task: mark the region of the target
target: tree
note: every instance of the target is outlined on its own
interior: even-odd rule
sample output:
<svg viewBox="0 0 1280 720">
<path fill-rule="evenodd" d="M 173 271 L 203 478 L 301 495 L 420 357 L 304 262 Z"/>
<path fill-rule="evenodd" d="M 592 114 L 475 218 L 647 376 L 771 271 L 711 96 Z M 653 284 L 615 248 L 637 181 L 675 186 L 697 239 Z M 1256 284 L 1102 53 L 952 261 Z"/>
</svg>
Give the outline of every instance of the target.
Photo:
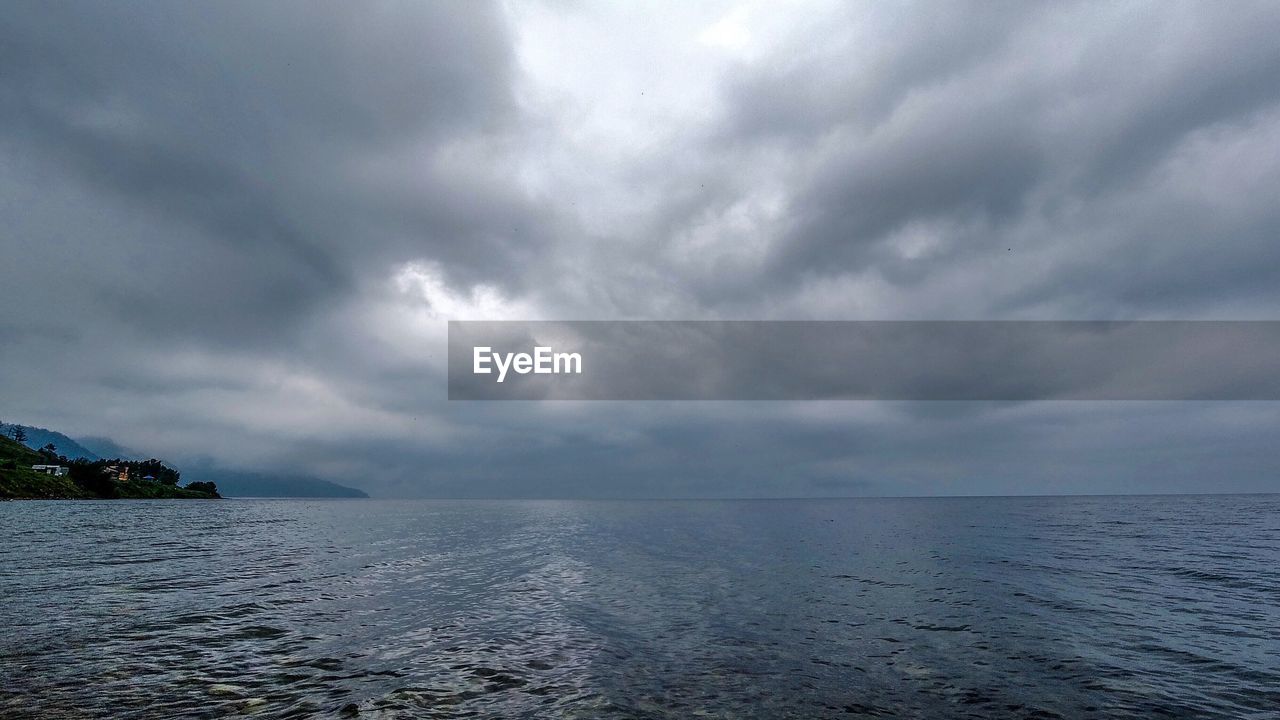
<svg viewBox="0 0 1280 720">
<path fill-rule="evenodd" d="M 89 461 L 81 459 L 77 459 L 69 463 L 69 477 L 75 483 L 97 497 L 106 498 L 116 497 L 120 494 L 113 475 L 104 472 L 108 465 L 108 461 Z"/>
<path fill-rule="evenodd" d="M 220 497 L 215 482 L 191 482 L 186 487 L 186 489 L 206 493 L 214 497 Z"/>
<path fill-rule="evenodd" d="M 52 443 L 48 443 L 37 451 L 47 462 L 56 464 L 57 463 L 62 462 L 61 458 L 58 456 L 56 446 Z"/>
<path fill-rule="evenodd" d="M 151 476 L 158 482 L 166 485 L 177 486 L 181 474 L 176 470 L 165 465 L 160 460 L 153 458 L 145 461 L 123 461 L 119 463 L 129 468 L 131 475 L 140 478 Z"/>
<path fill-rule="evenodd" d="M 21 443 L 25 443 L 27 436 L 23 427 L 19 425 L 14 425 L 12 428 L 11 435 L 14 441 Z"/>
</svg>

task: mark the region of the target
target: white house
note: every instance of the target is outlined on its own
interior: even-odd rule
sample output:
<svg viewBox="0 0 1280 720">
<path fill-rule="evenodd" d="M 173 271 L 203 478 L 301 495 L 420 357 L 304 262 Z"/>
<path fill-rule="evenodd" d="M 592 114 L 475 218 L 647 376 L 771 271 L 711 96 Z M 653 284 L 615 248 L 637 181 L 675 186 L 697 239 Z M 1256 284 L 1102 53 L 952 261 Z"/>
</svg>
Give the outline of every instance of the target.
<svg viewBox="0 0 1280 720">
<path fill-rule="evenodd" d="M 36 464 L 31 467 L 33 471 L 49 475 L 60 476 L 67 475 L 69 469 L 65 466 Z"/>
</svg>

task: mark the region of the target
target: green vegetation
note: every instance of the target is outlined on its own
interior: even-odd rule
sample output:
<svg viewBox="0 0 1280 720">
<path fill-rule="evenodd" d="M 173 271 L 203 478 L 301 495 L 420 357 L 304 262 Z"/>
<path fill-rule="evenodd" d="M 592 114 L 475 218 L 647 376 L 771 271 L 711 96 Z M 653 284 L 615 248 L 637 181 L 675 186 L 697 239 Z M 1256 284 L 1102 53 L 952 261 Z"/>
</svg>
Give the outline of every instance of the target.
<svg viewBox="0 0 1280 720">
<path fill-rule="evenodd" d="M 178 498 L 207 499 L 220 497 L 214 483 L 198 482 L 182 487 L 178 485 L 180 473 L 155 459 L 140 461 L 68 459 L 56 454 L 56 448 L 48 444 L 37 452 L 8 437 L 0 437 L 0 498 L 62 499 L 115 498 Z M 32 469 L 32 465 L 57 465 L 69 468 L 66 475 L 58 476 L 40 473 Z M 126 480 L 121 479 L 121 474 L 128 475 Z"/>
<path fill-rule="evenodd" d="M 32 465 L 45 463 L 43 457 L 38 453 L 7 437 L 0 436 L 0 497 L 11 498 L 88 498 L 94 496 L 78 486 L 67 476 L 58 477 L 41 474 L 31 470 Z"/>
</svg>

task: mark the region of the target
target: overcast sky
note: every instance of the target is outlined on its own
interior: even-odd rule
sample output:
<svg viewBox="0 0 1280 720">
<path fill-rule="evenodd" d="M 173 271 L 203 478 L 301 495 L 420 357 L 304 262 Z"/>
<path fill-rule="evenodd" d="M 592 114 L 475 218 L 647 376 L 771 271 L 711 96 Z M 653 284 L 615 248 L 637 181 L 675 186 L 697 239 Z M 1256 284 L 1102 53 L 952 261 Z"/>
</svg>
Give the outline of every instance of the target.
<svg viewBox="0 0 1280 720">
<path fill-rule="evenodd" d="M 766 2 L 577 3 L 110 2 L 0 3 L 0 419 L 103 437 L 177 463 L 314 474 L 385 496 L 730 496 L 1280 490 L 1280 403 L 917 403 L 451 403 L 444 400 L 447 319 L 1280 319 L 1280 3 Z"/>
</svg>

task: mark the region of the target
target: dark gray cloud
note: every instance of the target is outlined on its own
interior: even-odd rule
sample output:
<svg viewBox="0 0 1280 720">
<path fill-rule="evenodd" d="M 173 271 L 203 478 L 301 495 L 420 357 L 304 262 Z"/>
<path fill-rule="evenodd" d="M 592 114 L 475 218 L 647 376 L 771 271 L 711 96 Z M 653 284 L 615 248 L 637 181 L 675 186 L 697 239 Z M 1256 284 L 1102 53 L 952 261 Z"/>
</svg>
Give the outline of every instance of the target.
<svg viewBox="0 0 1280 720">
<path fill-rule="evenodd" d="M 1270 39 L 1280 28 L 1280 13 L 1269 3 L 1244 3 L 1229 10 L 1194 4 L 1116 8 L 1067 4 L 1043 6 L 953 3 L 916 5 L 883 19 L 861 7 L 846 9 L 851 26 L 870 17 L 884 21 L 869 32 L 793 48 L 796 52 L 726 86 L 728 110 L 718 144 L 751 165 L 764 145 L 782 147 L 791 162 L 770 166 L 795 188 L 767 255 L 752 273 L 738 276 L 727 299 L 724 282 L 713 283 L 701 302 L 740 302 L 744 296 L 784 291 L 814 279 L 868 274 L 905 289 L 936 284 L 939 275 L 964 267 L 997 296 L 973 310 L 1002 315 L 1091 295 L 1101 302 L 1073 310 L 1092 319 L 1189 310 L 1176 304 L 1184 297 L 1254 292 L 1263 283 L 1274 284 L 1275 244 L 1261 241 L 1280 230 L 1275 206 L 1256 195 L 1242 208 L 1219 177 L 1174 177 L 1234 152 L 1273 154 L 1280 89 L 1272 80 L 1280 52 Z M 1241 173 L 1265 164 L 1271 181 L 1276 167 L 1254 156 Z M 1028 269 L 1041 277 L 1033 288 L 1023 287 Z M 1054 254 L 1047 269 L 1040 253 Z"/>
<path fill-rule="evenodd" d="M 202 459 L 242 468 L 310 472 L 386 495 L 798 495 L 1274 489 L 1277 413 L 1270 403 L 913 404 L 909 403 L 479 404 L 445 402 L 445 319 L 1274 319 L 1280 296 L 1280 151 L 1280 9 L 1274 4 L 816 3 L 799 13 L 766 2 L 635 9 L 591 4 L 63 3 L 0 6 L 0 417 L 118 441 L 174 459 Z"/>
<path fill-rule="evenodd" d="M 465 156 L 452 168 L 451 145 L 505 132 L 513 121 L 511 39 L 491 5 L 361 8 L 343 3 L 174 5 L 169 3 L 67 4 L 7 8 L 0 76 L 0 119 L 9 156 L 49 184 L 40 194 L 49 215 L 86 214 L 56 227 L 53 216 L 39 221 L 40 230 L 75 248 L 75 262 L 105 255 L 113 276 L 94 299 L 140 328 L 182 334 L 198 322 L 197 338 L 283 334 L 315 307 L 352 290 L 363 274 L 391 262 L 420 257 L 440 261 L 453 275 L 519 284 L 510 260 L 537 250 L 537 210 L 491 168 L 467 173 Z M 106 226 L 77 197 L 59 198 L 69 185 L 110 206 Z M 519 243 L 511 236 L 521 224 L 527 228 Z M 29 174 L 11 182 L 33 183 Z"/>
</svg>

